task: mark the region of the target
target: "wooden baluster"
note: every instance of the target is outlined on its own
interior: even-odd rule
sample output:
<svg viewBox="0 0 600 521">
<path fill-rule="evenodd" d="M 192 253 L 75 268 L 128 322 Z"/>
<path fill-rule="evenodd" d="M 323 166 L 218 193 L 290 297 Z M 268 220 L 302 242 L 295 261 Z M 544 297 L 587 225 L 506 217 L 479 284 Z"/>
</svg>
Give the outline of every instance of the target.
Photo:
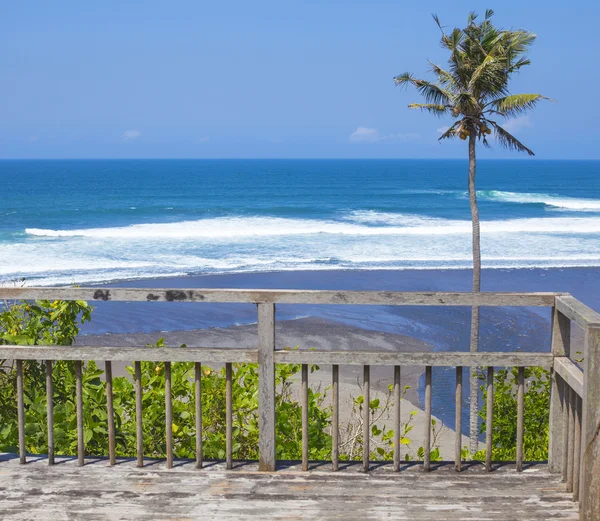
<svg viewBox="0 0 600 521">
<path fill-rule="evenodd" d="M 394 463 L 394 471 L 398 472 L 400 468 L 401 452 L 401 399 L 402 395 L 401 386 L 401 366 L 394 366 L 394 435 L 393 439 L 394 451 L 393 459 Z"/>
<path fill-rule="evenodd" d="M 431 450 L 431 442 L 432 412 L 431 408 L 432 390 L 432 366 L 426 366 L 425 385 L 425 409 L 424 442 L 424 471 L 430 471 L 431 465 L 431 460 L 430 456 Z"/>
<path fill-rule="evenodd" d="M 16 360 L 16 375 L 17 397 L 18 434 L 19 451 L 20 461 L 21 465 L 26 463 L 26 451 L 25 428 L 24 392 L 23 373 L 23 360 Z"/>
<path fill-rule="evenodd" d="M 259 471 L 275 471 L 276 462 L 275 419 L 275 366 L 274 361 L 275 339 L 275 305 L 271 303 L 259 303 L 258 308 L 258 360 L 259 382 Z"/>
<path fill-rule="evenodd" d="M 232 449 L 232 406 L 232 363 L 226 363 L 226 469 L 230 470 L 233 466 Z"/>
<path fill-rule="evenodd" d="M 76 377 L 76 408 L 77 430 L 77 439 L 78 461 L 79 466 L 83 466 L 85 462 L 84 456 L 85 456 L 84 430 L 83 407 L 82 369 L 82 361 L 75 361 Z"/>
<path fill-rule="evenodd" d="M 462 459 L 461 455 L 462 447 L 462 409 L 463 367 L 461 366 L 456 367 L 455 402 L 455 471 L 460 472 L 462 465 Z"/>
<path fill-rule="evenodd" d="M 568 416 L 566 412 L 566 402 L 565 395 L 567 388 L 562 378 L 552 369 L 550 373 L 551 387 L 549 422 L 549 448 L 548 459 L 550 471 L 554 473 L 562 472 L 566 480 L 566 453 L 568 429 Z M 552 354 L 557 357 L 570 356 L 570 342 L 571 320 L 553 306 L 552 311 L 552 327 L 551 350 Z"/>
<path fill-rule="evenodd" d="M 492 468 L 493 432 L 493 395 L 494 389 L 493 385 L 494 371 L 493 367 L 489 366 L 487 370 L 487 393 L 486 416 L 486 470 L 491 472 Z"/>
<path fill-rule="evenodd" d="M 202 396 L 201 375 L 202 371 L 200 362 L 195 362 L 195 414 L 196 436 L 196 468 L 201 469 L 203 465 L 203 435 L 202 412 Z"/>
<path fill-rule="evenodd" d="M 369 472 L 370 448 L 370 365 L 363 365 L 363 393 L 364 397 L 363 408 L 363 472 Z"/>
<path fill-rule="evenodd" d="M 116 465 L 115 429 L 113 395 L 112 368 L 112 363 L 109 361 L 105 361 L 106 396 L 107 400 L 107 417 L 108 431 L 109 453 L 109 457 L 110 465 Z"/>
<path fill-rule="evenodd" d="M 574 403 L 575 419 L 574 452 L 573 473 L 573 501 L 579 501 L 580 477 L 581 451 L 581 426 L 582 428 L 581 419 L 581 398 L 576 394 Z"/>
<path fill-rule="evenodd" d="M 568 407 L 569 415 L 568 448 L 567 459 L 568 463 L 567 472 L 566 489 L 569 493 L 573 492 L 573 477 L 575 454 L 575 423 L 576 411 L 575 413 L 577 395 L 573 389 L 571 389 L 569 395 L 569 403 Z"/>
<path fill-rule="evenodd" d="M 518 380 L 517 403 L 517 428 L 516 451 L 516 468 L 517 472 L 522 472 L 523 468 L 523 450 L 524 428 L 524 367 L 518 367 Z"/>
<path fill-rule="evenodd" d="M 302 418 L 302 471 L 308 471 L 308 453 L 309 449 L 308 436 L 308 364 L 302 364 L 301 379 L 301 396 Z"/>
<path fill-rule="evenodd" d="M 47 420 L 48 442 L 48 464 L 52 466 L 55 462 L 54 426 L 53 395 L 54 394 L 53 387 L 53 363 L 50 359 L 45 361 L 46 371 L 46 392 Z"/>
<path fill-rule="evenodd" d="M 569 413 L 568 428 L 567 470 L 566 489 L 570 494 L 573 490 L 573 477 L 574 455 L 575 421 L 575 409 L 574 405 L 576 394 L 571 388 L 569 394 L 568 413 Z"/>
<path fill-rule="evenodd" d="M 166 465 L 169 469 L 173 467 L 173 452 L 172 413 L 172 392 L 171 369 L 171 362 L 165 362 L 165 415 L 166 437 Z"/>
<path fill-rule="evenodd" d="M 569 440 L 569 407 L 571 388 L 561 379 L 564 387 L 563 396 L 563 415 L 564 417 L 562 423 L 562 437 L 561 437 L 563 449 L 563 456 L 561 457 L 562 475 L 563 481 L 567 482 L 568 464 L 568 454 L 569 450 L 568 446 Z"/>
<path fill-rule="evenodd" d="M 332 471 L 338 471 L 339 467 L 339 365 L 333 365 L 332 368 Z"/>
<path fill-rule="evenodd" d="M 135 371 L 135 393 L 136 427 L 136 441 L 137 463 L 137 467 L 143 467 L 143 422 L 142 411 L 143 391 L 142 386 L 141 363 L 139 360 L 134 363 Z"/>
</svg>

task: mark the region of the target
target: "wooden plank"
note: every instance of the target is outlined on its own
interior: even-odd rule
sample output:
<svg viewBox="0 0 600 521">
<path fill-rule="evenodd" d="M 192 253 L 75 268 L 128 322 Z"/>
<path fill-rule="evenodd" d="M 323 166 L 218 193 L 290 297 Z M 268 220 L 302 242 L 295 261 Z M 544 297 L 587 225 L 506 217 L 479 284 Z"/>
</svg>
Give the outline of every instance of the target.
<svg viewBox="0 0 600 521">
<path fill-rule="evenodd" d="M 108 431 L 109 453 L 109 459 L 110 465 L 116 465 L 115 429 L 113 395 L 112 368 L 112 362 L 108 361 L 105 361 L 105 375 L 106 387 L 107 409 L 107 423 Z"/>
<path fill-rule="evenodd" d="M 455 470 L 460 473 L 462 466 L 462 404 L 463 382 L 463 366 L 457 366 L 456 369 L 455 398 Z"/>
<path fill-rule="evenodd" d="M 563 422 L 566 417 L 563 407 L 565 400 L 564 394 L 566 389 L 564 381 L 553 367 L 550 374 L 550 400 L 549 423 L 549 446 L 548 461 L 551 472 L 561 473 L 565 464 L 566 453 L 563 449 L 563 445 L 567 442 L 563 439 L 563 433 L 567 433 Z M 552 320 L 551 353 L 556 357 L 568 357 L 570 352 L 571 321 L 554 306 L 552 312 Z"/>
<path fill-rule="evenodd" d="M 301 437 L 302 435 L 302 471 L 308 471 L 308 453 L 309 451 L 308 434 L 308 365 L 303 363 L 301 371 L 301 396 L 302 418 Z"/>
<path fill-rule="evenodd" d="M 271 303 L 263 303 L 258 305 L 258 357 L 259 393 L 259 471 L 275 471 L 276 462 L 275 419 L 275 362 L 274 358 L 275 342 L 275 305 Z"/>
<path fill-rule="evenodd" d="M 142 411 L 143 391 L 142 386 L 141 363 L 139 360 L 134 363 L 135 371 L 135 387 L 136 431 L 136 442 L 137 464 L 138 467 L 143 467 L 143 422 Z"/>
<path fill-rule="evenodd" d="M 570 295 L 556 297 L 556 309 L 578 325 L 584 329 L 588 327 L 600 327 L 600 314 Z"/>
<path fill-rule="evenodd" d="M 201 380 L 202 370 L 200 362 L 195 362 L 195 417 L 196 439 L 196 468 L 200 470 L 203 466 L 203 433 L 202 410 L 202 389 Z"/>
<path fill-rule="evenodd" d="M 268 290 L 264 289 L 162 288 L 151 289 L 141 288 L 74 288 L 70 287 L 30 288 L 0 287 L 0 299 L 21 300 L 46 299 L 98 301 L 120 301 L 238 303 L 332 304 L 461 306 L 552 306 L 558 293 L 486 292 L 408 292 L 329 290 Z"/>
<path fill-rule="evenodd" d="M 85 462 L 84 424 L 83 407 L 82 371 L 82 361 L 80 360 L 75 361 L 76 377 L 76 409 L 77 431 L 77 440 L 78 462 L 79 466 L 83 466 Z"/>
<path fill-rule="evenodd" d="M 108 360 L 126 362 L 136 360 L 158 362 L 196 362 L 208 361 L 218 363 L 238 362 L 243 363 L 256 363 L 258 359 L 257 349 L 187 347 L 183 348 L 178 347 L 168 348 L 128 347 L 94 347 L 73 345 L 75 346 L 0 346 L 0 359 L 15 359 L 20 356 L 24 360 L 65 360 L 104 361 Z"/>
<path fill-rule="evenodd" d="M 54 415 L 53 398 L 54 394 L 53 377 L 53 365 L 52 361 L 47 360 L 45 361 L 46 373 L 46 397 L 48 444 L 47 442 L 48 460 L 48 464 L 52 466 L 55 462 L 54 426 Z"/>
<path fill-rule="evenodd" d="M 574 410 L 575 416 L 574 420 L 575 424 L 574 452 L 573 475 L 573 501 L 579 501 L 580 483 L 581 455 L 581 420 L 582 422 L 581 413 L 581 399 L 579 396 L 575 396 L 574 405 Z"/>
<path fill-rule="evenodd" d="M 576 393 L 570 388 L 568 406 L 568 436 L 567 459 L 567 466 L 566 489 L 567 492 L 572 493 L 573 489 L 573 478 L 574 456 L 574 444 L 575 422 L 575 416 L 574 405 Z"/>
<path fill-rule="evenodd" d="M 370 450 L 370 365 L 363 365 L 363 394 L 364 398 L 363 405 L 363 472 L 369 472 Z"/>
<path fill-rule="evenodd" d="M 561 471 L 563 480 L 565 483 L 567 479 L 568 463 L 568 454 L 569 432 L 569 405 L 571 389 L 565 382 L 564 387 L 563 419 L 562 446 L 563 453 Z"/>
<path fill-rule="evenodd" d="M 584 378 L 583 371 L 570 359 L 566 357 L 556 357 L 554 360 L 554 370 L 578 396 L 583 396 Z"/>
<path fill-rule="evenodd" d="M 532 353 L 520 352 L 516 353 L 486 352 L 471 353 L 467 352 L 440 352 L 424 353 L 402 352 L 362 351 L 286 350 L 279 350 L 275 352 L 275 363 L 302 363 L 356 365 L 374 365 L 449 366 L 453 367 L 458 366 L 483 367 L 492 365 L 499 367 L 539 366 L 547 368 L 552 367 L 553 356 L 549 353 Z"/>
<path fill-rule="evenodd" d="M 226 468 L 229 470 L 233 468 L 232 446 L 233 448 L 232 435 L 233 412 L 232 410 L 232 364 L 227 362 L 226 367 Z"/>
<path fill-rule="evenodd" d="M 494 383 L 494 369 L 491 365 L 487 370 L 487 393 L 486 416 L 486 469 L 489 473 L 492 469 L 493 433 L 493 405 Z"/>
<path fill-rule="evenodd" d="M 332 469 L 334 472 L 339 470 L 339 366 L 334 364 L 332 367 Z"/>
<path fill-rule="evenodd" d="M 584 363 L 584 385 L 582 423 L 582 446 L 583 454 L 581 462 L 580 503 L 581 521 L 592 521 L 600 519 L 600 408 L 597 404 L 600 404 L 600 327 L 588 327 L 585 332 L 585 349 L 586 357 Z"/>
<path fill-rule="evenodd" d="M 394 434 L 393 438 L 394 450 L 393 458 L 394 464 L 394 471 L 398 472 L 400 468 L 401 452 L 401 400 L 402 396 L 401 381 L 401 366 L 396 365 L 394 368 L 394 386 L 393 390 L 394 394 Z"/>
<path fill-rule="evenodd" d="M 172 385 L 171 362 L 164 362 L 165 378 L 165 416 L 166 438 L 166 467 L 169 469 L 173 468 L 173 436 L 172 425 L 173 421 L 172 412 Z"/>
<path fill-rule="evenodd" d="M 430 471 L 431 465 L 430 455 L 431 449 L 431 427 L 432 411 L 431 407 L 432 395 L 432 367 L 427 365 L 425 375 L 425 410 L 424 433 L 424 440 L 423 444 L 424 450 L 424 460 L 423 467 L 425 471 Z"/>
<path fill-rule="evenodd" d="M 524 390 L 525 384 L 524 371 L 524 367 L 518 367 L 518 379 L 517 402 L 517 424 L 516 447 L 516 472 L 523 472 L 523 449 L 524 427 Z"/>
<path fill-rule="evenodd" d="M 24 393 L 23 368 L 23 360 L 16 360 L 16 376 L 17 398 L 18 435 L 19 452 L 20 464 L 26 464 L 26 450 L 25 427 Z"/>
</svg>

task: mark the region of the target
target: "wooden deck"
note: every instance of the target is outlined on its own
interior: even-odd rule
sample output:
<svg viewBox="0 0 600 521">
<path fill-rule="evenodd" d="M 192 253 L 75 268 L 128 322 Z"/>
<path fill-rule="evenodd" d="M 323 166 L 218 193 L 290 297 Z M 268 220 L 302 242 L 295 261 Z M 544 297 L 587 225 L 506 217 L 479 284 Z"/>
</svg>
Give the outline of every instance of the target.
<svg viewBox="0 0 600 521">
<path fill-rule="evenodd" d="M 331 472 L 329 463 L 312 463 L 310 472 L 302 472 L 297 464 L 279 464 L 276 473 L 258 472 L 256 463 L 236 463 L 233 470 L 225 471 L 224 463 L 207 462 L 205 470 L 196 470 L 192 461 L 175 461 L 175 468 L 167 470 L 163 461 L 147 461 L 144 468 L 135 468 L 135 460 L 119 460 L 116 466 L 110 468 L 106 459 L 89 459 L 84 467 L 77 466 L 77 458 L 57 458 L 56 466 L 49 466 L 45 457 L 31 457 L 27 465 L 20 465 L 17 456 L 4 454 L 0 458 L 0 518 L 4 521 L 41 520 L 45 521 L 214 520 L 274 520 L 278 519 L 363 521 L 368 520 L 489 520 L 516 521 L 561 519 L 578 520 L 578 508 L 556 474 L 550 474 L 544 464 L 525 465 L 523 473 L 517 473 L 512 465 L 498 465 L 490 474 L 479 464 L 464 464 L 464 471 L 456 474 L 453 464 L 432 463 L 432 473 L 423 473 L 421 464 L 404 464 L 399 473 L 394 473 L 390 464 L 371 463 L 373 470 L 367 475 L 360 472 L 361 464 L 340 462 L 340 472 Z"/>
</svg>

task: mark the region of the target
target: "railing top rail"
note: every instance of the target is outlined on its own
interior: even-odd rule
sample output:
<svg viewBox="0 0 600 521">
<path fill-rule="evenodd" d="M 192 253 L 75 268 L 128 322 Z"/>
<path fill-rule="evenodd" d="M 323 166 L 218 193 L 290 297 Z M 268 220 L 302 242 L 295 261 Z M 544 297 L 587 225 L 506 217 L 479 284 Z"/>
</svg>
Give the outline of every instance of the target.
<svg viewBox="0 0 600 521">
<path fill-rule="evenodd" d="M 248 289 L 160 288 L 156 289 L 138 288 L 81 288 L 59 287 L 0 287 L 0 299 L 11 299 L 27 300 L 42 299 L 55 300 L 118 301 L 179 302 L 249 303 L 312 304 L 406 305 L 415 306 L 554 306 L 556 297 L 561 293 L 477 292 L 407 292 L 385 291 L 323 290 L 288 290 Z"/>
<path fill-rule="evenodd" d="M 577 299 L 570 295 L 557 295 L 556 302 L 556 309 L 582 328 L 591 327 L 600 327 L 600 313 L 598 313 Z"/>
</svg>

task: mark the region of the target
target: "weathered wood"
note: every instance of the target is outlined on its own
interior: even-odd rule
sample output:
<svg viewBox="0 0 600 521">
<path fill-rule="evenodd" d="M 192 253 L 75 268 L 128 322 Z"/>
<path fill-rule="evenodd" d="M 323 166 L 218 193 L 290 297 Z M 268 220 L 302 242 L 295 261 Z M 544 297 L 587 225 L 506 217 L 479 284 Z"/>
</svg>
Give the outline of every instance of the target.
<svg viewBox="0 0 600 521">
<path fill-rule="evenodd" d="M 548 368 L 552 366 L 553 356 L 549 353 L 529 353 L 521 352 L 517 353 L 487 352 L 470 353 L 464 352 L 439 352 L 423 353 L 401 352 L 361 351 L 282 350 L 277 350 L 275 354 L 275 363 L 304 363 L 354 365 L 379 365 L 442 366 L 465 366 L 476 367 L 481 366 L 524 367 L 537 366 Z"/>
<path fill-rule="evenodd" d="M 532 464 L 526 473 L 518 474 L 508 465 L 486 474 L 482 466 L 474 462 L 467 472 L 456 474 L 452 465 L 442 464 L 433 472 L 424 474 L 418 465 L 408 466 L 399 473 L 392 472 L 392 462 L 382 462 L 372 469 L 368 478 L 357 472 L 363 465 L 359 462 L 344 463 L 344 472 L 332 473 L 327 470 L 300 473 L 298 464 L 269 475 L 256 472 L 257 465 L 250 463 L 233 471 L 226 471 L 224 463 L 215 462 L 202 471 L 195 470 L 195 461 L 179 460 L 175 468 L 169 471 L 155 464 L 145 469 L 135 469 L 135 460 L 120 459 L 115 467 L 93 464 L 80 470 L 71 459 L 58 456 L 55 467 L 48 467 L 43 457 L 32 458 L 27 466 L 18 466 L 18 460 L 2 460 L 2 493 L 0 499 L 2 521 L 38 520 L 43 521 L 117 521 L 209 520 L 214 521 L 268 521 L 291 518 L 306 521 L 356 521 L 377 520 L 412 521 L 522 521 L 577 520 L 577 506 L 564 491 L 556 476 L 549 473 L 544 464 Z"/>
<path fill-rule="evenodd" d="M 571 493 L 573 489 L 573 477 L 574 455 L 574 443 L 575 421 L 575 416 L 574 405 L 576 393 L 570 388 L 568 406 L 568 436 L 567 459 L 567 467 L 566 488 L 567 492 Z"/>
<path fill-rule="evenodd" d="M 494 371 L 493 367 L 488 367 L 487 372 L 487 393 L 486 416 L 486 470 L 491 471 L 492 469 L 493 432 L 493 407 L 494 379 Z"/>
<path fill-rule="evenodd" d="M 567 482 L 568 458 L 569 428 L 569 404 L 571 389 L 565 383 L 564 386 L 563 420 L 562 445 L 563 454 L 561 470 L 563 482 Z"/>
<path fill-rule="evenodd" d="M 169 470 L 173 467 L 173 436 L 172 425 L 173 421 L 172 414 L 172 385 L 171 362 L 164 362 L 165 378 L 165 416 L 166 438 L 166 465 Z"/>
<path fill-rule="evenodd" d="M 370 450 L 370 365 L 364 365 L 363 370 L 363 393 L 364 397 L 363 406 L 363 472 L 369 472 Z"/>
<path fill-rule="evenodd" d="M 112 368 L 112 363 L 109 361 L 105 361 L 105 375 L 106 387 L 107 409 L 107 422 L 108 432 L 109 454 L 109 461 L 111 465 L 116 465 L 115 429 L 113 395 Z"/>
<path fill-rule="evenodd" d="M 77 440 L 78 462 L 79 466 L 83 466 L 85 463 L 85 453 L 84 430 L 83 401 L 82 374 L 83 365 L 81 360 L 75 361 L 76 377 L 76 409 L 77 431 Z"/>
<path fill-rule="evenodd" d="M 585 335 L 584 386 L 583 401 L 581 442 L 583 453 L 581 464 L 580 501 L 581 521 L 591 521 L 600 519 L 600 408 L 597 404 L 600 404 L 600 327 L 595 326 L 586 328 Z"/>
<path fill-rule="evenodd" d="M 393 456 L 394 466 L 394 471 L 398 472 L 400 468 L 401 452 L 401 400 L 402 396 L 401 381 L 401 366 L 394 366 L 394 386 L 393 390 L 394 394 L 394 434 L 393 438 L 394 452 Z"/>
<path fill-rule="evenodd" d="M 195 366 L 195 417 L 196 439 L 196 468 L 200 470 L 203 466 L 203 434 L 202 411 L 202 387 L 201 383 L 202 373 L 201 363 L 196 361 Z"/>
<path fill-rule="evenodd" d="M 578 396 L 583 396 L 584 378 L 583 371 L 569 358 L 565 357 L 556 357 L 554 360 L 554 370 L 562 379 Z"/>
<path fill-rule="evenodd" d="M 259 384 L 259 470 L 264 471 L 274 471 L 276 463 L 275 420 L 275 362 L 274 358 L 275 340 L 275 305 L 271 303 L 260 303 L 258 307 L 258 362 Z"/>
<path fill-rule="evenodd" d="M 334 364 L 332 367 L 332 471 L 339 471 L 339 366 Z"/>
<path fill-rule="evenodd" d="M 308 453 L 309 451 L 308 434 L 308 365 L 303 363 L 301 371 L 301 396 L 302 418 L 302 471 L 308 471 Z"/>
<path fill-rule="evenodd" d="M 233 445 L 232 436 L 233 410 L 232 412 L 232 364 L 227 362 L 226 367 L 226 469 L 232 469 L 233 465 L 232 449 Z"/>
<path fill-rule="evenodd" d="M 425 373 L 425 410 L 424 433 L 424 440 L 423 444 L 424 450 L 424 458 L 423 467 L 425 471 L 430 471 L 431 465 L 431 460 L 430 456 L 431 450 L 431 429 L 432 411 L 431 407 L 432 395 L 432 367 L 427 365 Z"/>
<path fill-rule="evenodd" d="M 523 449 L 524 427 L 524 390 L 525 386 L 524 369 L 523 367 L 518 367 L 518 379 L 517 402 L 517 423 L 516 446 L 516 468 L 517 472 L 523 472 Z"/>
<path fill-rule="evenodd" d="M 136 416 L 136 442 L 137 464 L 138 467 L 143 467 L 143 431 L 142 402 L 143 398 L 142 387 L 141 362 L 137 361 L 134 363 L 135 371 L 135 396 L 136 404 L 135 402 Z"/>
<path fill-rule="evenodd" d="M 26 450 L 25 427 L 24 393 L 23 368 L 23 360 L 16 360 L 16 377 L 17 399 L 18 436 L 19 448 L 20 464 L 26 464 Z"/>
<path fill-rule="evenodd" d="M 573 501 L 579 501 L 580 485 L 581 452 L 581 407 L 581 399 L 579 396 L 575 396 L 574 404 L 575 420 L 574 456 L 573 469 Z"/>
<path fill-rule="evenodd" d="M 243 363 L 257 363 L 258 357 L 256 349 L 190 347 L 183 348 L 177 347 L 170 348 L 126 347 L 75 346 L 0 346 L 0 359 L 15 359 L 19 357 L 24 360 L 63 360 L 104 361 L 108 360 L 126 362 L 134 360 L 157 362 L 200 362 L 207 361 L 218 363 L 238 362 Z"/>
<path fill-rule="evenodd" d="M 460 473 L 462 466 L 462 403 L 463 381 L 463 368 L 457 365 L 456 370 L 455 399 L 455 470 Z"/>
<path fill-rule="evenodd" d="M 47 360 L 45 361 L 46 375 L 46 398 L 47 420 L 47 434 L 48 440 L 47 444 L 48 456 L 48 464 L 53 465 L 55 461 L 54 429 L 54 414 L 53 399 L 54 395 L 53 376 L 53 365 L 52 361 Z"/>
<path fill-rule="evenodd" d="M 564 460 L 566 456 L 562 446 L 567 442 L 563 437 L 563 432 L 566 432 L 564 424 L 565 413 L 564 409 L 565 399 L 564 395 L 566 390 L 564 380 L 560 378 L 555 366 L 551 369 L 550 380 L 550 395 L 549 430 L 549 452 L 548 456 L 549 466 L 552 472 L 560 473 L 566 465 Z M 552 324 L 551 353 L 556 357 L 568 357 L 570 353 L 571 320 L 554 306 L 552 310 Z"/>
<path fill-rule="evenodd" d="M 243 303 L 330 304 L 393 305 L 466 306 L 553 306 L 558 293 L 480 292 L 408 292 L 329 290 L 279 290 L 251 289 L 177 288 L 168 289 L 162 288 L 151 289 L 141 288 L 74 288 L 70 287 L 50 288 L 23 288 L 5 287 L 0 289 L 0 299 L 14 299 L 23 300 L 48 299 L 98 301 L 194 302 L 217 303 Z"/>
<path fill-rule="evenodd" d="M 555 305 L 557 310 L 571 320 L 584 329 L 588 327 L 600 327 L 600 314 L 590 308 L 575 298 L 569 295 L 565 295 L 561 296 L 557 296 Z"/>
</svg>

